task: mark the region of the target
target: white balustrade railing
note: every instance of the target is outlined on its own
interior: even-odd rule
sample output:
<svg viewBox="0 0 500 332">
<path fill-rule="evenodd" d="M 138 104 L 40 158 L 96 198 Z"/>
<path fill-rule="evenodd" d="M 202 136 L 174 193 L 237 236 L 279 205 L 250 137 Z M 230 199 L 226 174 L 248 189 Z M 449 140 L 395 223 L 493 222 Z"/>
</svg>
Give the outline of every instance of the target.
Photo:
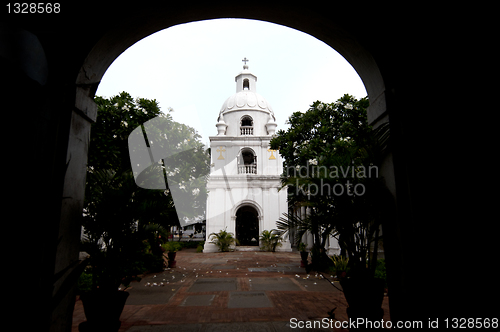
<svg viewBox="0 0 500 332">
<path fill-rule="evenodd" d="M 253 127 L 249 126 L 241 126 L 240 129 L 240 135 L 246 136 L 247 135 L 253 135 Z"/>
<path fill-rule="evenodd" d="M 238 165 L 238 174 L 257 174 L 257 165 Z"/>
</svg>

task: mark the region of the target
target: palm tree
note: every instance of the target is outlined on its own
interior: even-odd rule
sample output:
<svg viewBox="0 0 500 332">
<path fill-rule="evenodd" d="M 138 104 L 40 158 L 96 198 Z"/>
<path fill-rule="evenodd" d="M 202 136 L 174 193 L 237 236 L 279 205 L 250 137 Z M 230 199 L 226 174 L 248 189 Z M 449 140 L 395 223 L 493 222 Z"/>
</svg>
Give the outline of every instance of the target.
<svg viewBox="0 0 500 332">
<path fill-rule="evenodd" d="M 230 251 L 229 250 L 230 246 L 239 243 L 237 239 L 235 238 L 233 233 L 229 233 L 226 229 L 219 231 L 219 233 L 212 233 L 210 234 L 210 238 L 211 242 L 215 244 L 219 247 L 219 251 L 224 252 Z"/>
<path fill-rule="evenodd" d="M 276 247 L 282 245 L 281 241 L 282 239 L 279 231 L 275 230 L 264 230 L 259 238 L 261 243 L 261 248 L 262 250 L 275 252 Z"/>
</svg>

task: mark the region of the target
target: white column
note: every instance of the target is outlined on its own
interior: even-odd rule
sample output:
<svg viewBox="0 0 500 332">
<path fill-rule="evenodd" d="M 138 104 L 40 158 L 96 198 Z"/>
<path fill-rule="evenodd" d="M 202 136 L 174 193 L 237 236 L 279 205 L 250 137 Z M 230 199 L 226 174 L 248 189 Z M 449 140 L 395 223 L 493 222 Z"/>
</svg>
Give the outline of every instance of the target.
<svg viewBox="0 0 500 332">
<path fill-rule="evenodd" d="M 328 240 L 327 253 L 329 256 L 338 255 L 340 254 L 340 247 L 336 238 L 332 236 L 329 236 Z"/>
<path fill-rule="evenodd" d="M 226 188 L 211 188 L 208 197 L 207 204 L 206 239 L 204 247 L 204 251 L 205 253 L 218 251 L 218 247 L 214 244 L 210 242 L 210 233 L 217 233 L 221 230 L 224 229 L 227 224 L 225 220 L 225 215 L 230 212 L 225 212 L 226 208 L 225 206 L 226 198 Z"/>
</svg>

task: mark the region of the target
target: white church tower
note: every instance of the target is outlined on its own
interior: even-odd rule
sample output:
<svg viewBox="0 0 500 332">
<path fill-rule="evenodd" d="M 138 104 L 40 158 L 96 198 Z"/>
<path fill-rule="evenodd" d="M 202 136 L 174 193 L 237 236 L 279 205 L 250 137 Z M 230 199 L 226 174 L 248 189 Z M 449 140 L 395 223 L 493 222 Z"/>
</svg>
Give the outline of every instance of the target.
<svg viewBox="0 0 500 332">
<path fill-rule="evenodd" d="M 276 130 L 276 119 L 268 102 L 256 92 L 257 77 L 248 70 L 245 57 L 243 69 L 236 77 L 236 92 L 225 101 L 216 120 L 217 136 L 209 136 L 211 151 L 211 173 L 207 186 L 208 190 L 206 228 L 207 239 L 205 243 L 204 252 L 216 252 L 219 248 L 209 241 L 210 235 L 225 229 L 235 235 L 241 246 L 259 246 L 259 237 L 262 231 L 276 229 L 276 222 L 283 213 L 287 212 L 287 188 L 281 189 L 280 177 L 283 168 L 281 157 L 277 151 L 270 149 L 269 143 Z M 288 240 L 275 250 L 292 251 Z"/>
</svg>

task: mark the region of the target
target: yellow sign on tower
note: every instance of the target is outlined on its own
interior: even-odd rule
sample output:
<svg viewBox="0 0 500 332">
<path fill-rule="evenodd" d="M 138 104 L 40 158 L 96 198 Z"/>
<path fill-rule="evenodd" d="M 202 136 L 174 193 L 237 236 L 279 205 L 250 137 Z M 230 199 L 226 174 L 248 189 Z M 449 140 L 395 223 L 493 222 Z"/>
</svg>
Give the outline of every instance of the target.
<svg viewBox="0 0 500 332">
<path fill-rule="evenodd" d="M 222 154 L 222 152 L 223 152 L 227 151 L 223 148 L 225 147 L 220 146 L 220 147 L 215 150 L 220 153 L 219 157 L 216 159 L 220 160 L 224 160 L 224 158 Z"/>
<path fill-rule="evenodd" d="M 276 158 L 273 153 L 277 151 L 276 150 L 270 149 L 266 150 L 269 152 L 271 152 L 271 157 L 270 155 L 269 160 L 275 160 Z"/>
</svg>

